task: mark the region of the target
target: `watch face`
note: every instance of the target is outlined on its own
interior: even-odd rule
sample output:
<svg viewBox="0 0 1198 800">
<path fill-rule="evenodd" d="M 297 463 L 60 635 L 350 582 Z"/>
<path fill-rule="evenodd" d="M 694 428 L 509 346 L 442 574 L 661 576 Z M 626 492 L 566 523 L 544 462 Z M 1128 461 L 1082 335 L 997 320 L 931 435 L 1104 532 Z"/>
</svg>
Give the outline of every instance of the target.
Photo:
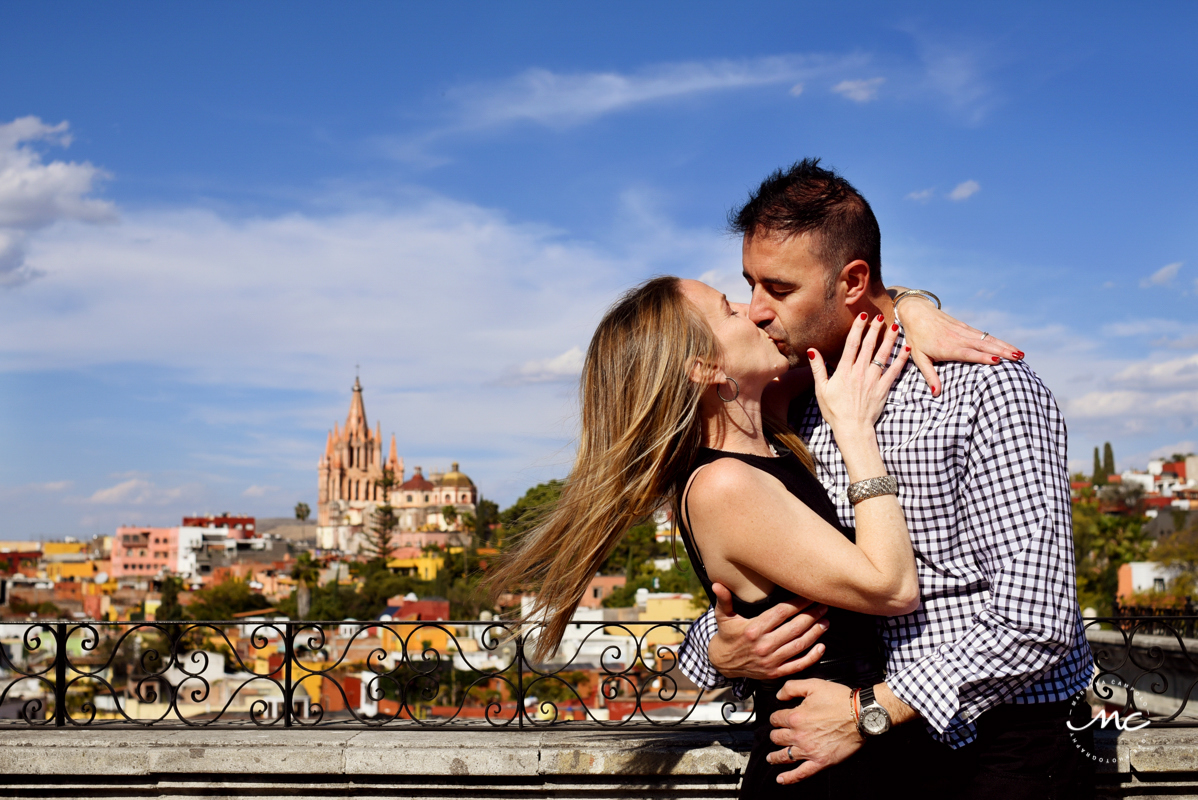
<svg viewBox="0 0 1198 800">
<path fill-rule="evenodd" d="M 880 706 L 871 706 L 862 710 L 861 715 L 861 726 L 865 735 L 878 735 L 886 732 L 890 726 L 890 721 L 887 712 Z"/>
</svg>

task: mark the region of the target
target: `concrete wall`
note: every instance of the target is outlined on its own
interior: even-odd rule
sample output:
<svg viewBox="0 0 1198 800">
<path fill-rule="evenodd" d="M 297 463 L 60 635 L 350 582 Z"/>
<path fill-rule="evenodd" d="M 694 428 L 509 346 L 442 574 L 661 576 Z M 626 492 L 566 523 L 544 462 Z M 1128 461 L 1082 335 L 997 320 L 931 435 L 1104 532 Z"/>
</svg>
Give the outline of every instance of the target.
<svg viewBox="0 0 1198 800">
<path fill-rule="evenodd" d="M 343 797 L 480 798 L 512 797 L 605 798 L 734 798 L 750 744 L 748 734 L 725 731 L 529 731 L 484 729 L 424 730 L 408 728 L 381 731 L 280 729 L 220 730 L 30 729 L 22 724 L 0 728 L 0 796 L 15 798 L 102 796 L 108 798 L 179 798 L 200 796 L 318 798 Z M 1172 728 L 1123 733 L 1100 732 L 1097 757 L 1113 762 L 1100 765 L 1100 798 L 1198 797 L 1198 729 Z"/>
</svg>

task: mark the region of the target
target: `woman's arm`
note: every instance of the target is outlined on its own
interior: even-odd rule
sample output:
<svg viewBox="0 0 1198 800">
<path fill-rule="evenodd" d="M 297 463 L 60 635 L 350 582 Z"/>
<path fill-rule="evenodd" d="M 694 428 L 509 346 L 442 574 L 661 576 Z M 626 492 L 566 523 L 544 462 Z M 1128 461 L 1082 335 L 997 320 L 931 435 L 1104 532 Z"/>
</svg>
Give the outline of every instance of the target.
<svg viewBox="0 0 1198 800">
<path fill-rule="evenodd" d="M 896 319 L 901 320 L 907 344 L 912 347 L 911 356 L 935 395 L 939 395 L 942 388 L 933 364 L 938 361 L 958 361 L 971 363 L 994 364 L 1003 359 L 1015 361 L 1024 358 L 1024 353 L 1008 343 L 989 334 L 983 339 L 983 332 L 972 327 L 937 309 L 931 299 L 918 295 L 907 295 L 895 310 Z M 894 286 L 887 289 L 893 299 L 906 290 L 906 287 Z"/>
<path fill-rule="evenodd" d="M 745 599 L 766 595 L 774 585 L 781 585 L 805 597 L 849 610 L 888 615 L 907 613 L 918 605 L 918 585 L 913 553 L 903 515 L 894 494 L 875 497 L 858 503 L 856 545 L 787 491 L 777 479 L 736 459 L 722 459 L 697 472 L 689 492 L 692 531 L 701 546 L 709 575 Z M 853 482 L 886 474 L 873 429 L 889 389 L 906 361 L 906 351 L 883 371 L 872 360 L 889 352 L 897 335 L 889 327 L 880 348 L 876 347 L 882 323 L 857 320 L 850 332 L 836 373 L 829 379 L 821 354 L 815 354 L 812 363 L 817 397 L 836 438 Z"/>
</svg>

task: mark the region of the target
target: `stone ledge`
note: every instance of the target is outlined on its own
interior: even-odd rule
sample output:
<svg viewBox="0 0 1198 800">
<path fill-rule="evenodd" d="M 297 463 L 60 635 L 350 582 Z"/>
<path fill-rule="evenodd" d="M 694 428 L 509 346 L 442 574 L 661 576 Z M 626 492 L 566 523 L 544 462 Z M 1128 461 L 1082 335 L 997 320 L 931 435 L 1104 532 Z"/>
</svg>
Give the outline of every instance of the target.
<svg viewBox="0 0 1198 800">
<path fill-rule="evenodd" d="M 292 729 L 30 729 L 4 726 L 0 732 L 0 797 L 39 797 L 178 798 L 204 796 L 293 798 L 386 797 L 533 798 L 684 797 L 731 798 L 735 795 L 751 743 L 750 733 L 724 730 L 553 730 Z M 1096 755 L 1116 762 L 1100 766 L 1100 797 L 1198 795 L 1198 728 L 1148 728 L 1135 732 L 1096 731 Z"/>
<path fill-rule="evenodd" d="M 164 729 L 0 730 L 0 797 L 185 797 L 216 794 L 232 797 L 546 797 L 734 797 L 751 747 L 751 733 L 722 731 L 443 730 Z"/>
</svg>

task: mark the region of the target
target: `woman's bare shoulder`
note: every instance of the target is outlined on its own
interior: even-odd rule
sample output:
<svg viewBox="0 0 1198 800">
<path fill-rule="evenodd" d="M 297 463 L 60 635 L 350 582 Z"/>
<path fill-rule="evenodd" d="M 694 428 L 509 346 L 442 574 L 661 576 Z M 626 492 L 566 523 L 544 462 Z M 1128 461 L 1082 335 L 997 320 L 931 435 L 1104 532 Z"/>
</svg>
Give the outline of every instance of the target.
<svg viewBox="0 0 1198 800">
<path fill-rule="evenodd" d="M 690 486 L 690 504 L 701 511 L 716 511 L 752 501 L 754 497 L 772 489 L 776 486 L 782 488 L 781 483 L 774 477 L 736 458 L 726 457 L 712 462 L 698 471 Z"/>
</svg>

